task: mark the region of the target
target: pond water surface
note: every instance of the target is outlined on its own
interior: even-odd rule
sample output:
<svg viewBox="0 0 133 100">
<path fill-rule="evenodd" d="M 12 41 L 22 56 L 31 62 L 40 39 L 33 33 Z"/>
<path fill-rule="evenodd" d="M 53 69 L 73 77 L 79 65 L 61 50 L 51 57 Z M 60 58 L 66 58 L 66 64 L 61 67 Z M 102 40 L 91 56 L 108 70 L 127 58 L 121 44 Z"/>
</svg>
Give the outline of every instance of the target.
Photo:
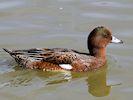
<svg viewBox="0 0 133 100">
<path fill-rule="evenodd" d="M 37 70 L 33 70 L 17 67 L 15 61 L 6 53 L 1 49 L 0 50 L 0 99 L 3 100 L 131 100 L 133 97 L 133 32 L 133 0 L 0 0 L 0 48 L 4 48 L 13 49 L 25 49 L 37 47 L 59 47 L 72 48 L 84 52 L 88 52 L 86 44 L 88 34 L 93 28 L 97 26 L 102 25 L 106 26 L 112 29 L 113 34 L 124 41 L 124 44 L 120 45 L 113 44 L 109 45 L 107 51 L 108 63 L 104 67 L 97 71 L 84 73 L 58 72 L 44 72 Z"/>
</svg>

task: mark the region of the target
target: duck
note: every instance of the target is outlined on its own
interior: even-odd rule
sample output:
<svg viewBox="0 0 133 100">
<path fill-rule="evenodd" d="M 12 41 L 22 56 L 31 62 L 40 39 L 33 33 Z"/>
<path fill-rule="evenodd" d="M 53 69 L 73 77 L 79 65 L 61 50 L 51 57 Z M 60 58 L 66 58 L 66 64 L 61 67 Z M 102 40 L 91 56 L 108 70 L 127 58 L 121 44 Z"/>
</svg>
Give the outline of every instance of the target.
<svg viewBox="0 0 133 100">
<path fill-rule="evenodd" d="M 42 71 L 47 71 L 64 70 L 76 72 L 84 72 L 92 70 L 95 70 L 103 66 L 104 66 L 107 61 L 106 52 L 106 48 L 109 43 L 123 43 L 123 41 L 113 36 L 112 33 L 109 28 L 108 28 L 104 26 L 98 26 L 92 30 L 88 36 L 87 42 L 87 46 L 89 51 L 88 53 L 81 52 L 73 49 L 61 48 L 36 48 L 17 50 L 10 50 L 3 48 L 4 51 L 8 53 L 14 58 L 18 65 L 26 68 L 44 70 Z"/>
</svg>

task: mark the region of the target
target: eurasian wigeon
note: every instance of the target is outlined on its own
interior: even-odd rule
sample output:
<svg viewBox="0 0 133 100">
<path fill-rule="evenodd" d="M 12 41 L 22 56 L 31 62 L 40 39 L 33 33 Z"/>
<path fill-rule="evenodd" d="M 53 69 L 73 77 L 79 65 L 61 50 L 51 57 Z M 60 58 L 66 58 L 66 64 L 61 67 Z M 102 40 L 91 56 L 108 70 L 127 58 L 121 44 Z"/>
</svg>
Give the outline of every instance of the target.
<svg viewBox="0 0 133 100">
<path fill-rule="evenodd" d="M 19 65 L 23 66 L 27 68 L 36 69 L 40 69 L 44 71 L 61 70 L 67 70 L 71 71 L 80 72 L 92 70 L 96 69 L 103 66 L 106 62 L 106 46 L 110 43 L 123 43 L 123 41 L 118 39 L 114 37 L 109 29 L 103 26 L 98 27 L 94 28 L 88 37 L 87 46 L 88 44 L 89 53 L 85 53 L 77 51 L 77 50 L 62 48 L 54 48 L 50 49 L 46 48 L 36 48 L 25 50 L 9 50 L 2 48 L 11 55 Z"/>
</svg>

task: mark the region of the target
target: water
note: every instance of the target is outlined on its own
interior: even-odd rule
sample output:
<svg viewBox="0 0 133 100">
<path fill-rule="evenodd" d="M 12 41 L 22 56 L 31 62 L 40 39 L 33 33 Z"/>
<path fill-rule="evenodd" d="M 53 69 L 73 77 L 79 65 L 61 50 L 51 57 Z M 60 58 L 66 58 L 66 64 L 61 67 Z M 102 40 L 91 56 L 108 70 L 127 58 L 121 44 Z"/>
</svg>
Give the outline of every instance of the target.
<svg viewBox="0 0 133 100">
<path fill-rule="evenodd" d="M 15 61 L 1 49 L 0 54 L 0 99 L 4 100 L 56 100 L 62 99 L 63 100 L 116 100 L 121 100 L 132 99 L 133 89 L 132 71 L 133 69 L 132 65 L 133 63 L 133 28 L 132 30 L 133 22 L 133 1 L 131 0 L 66 0 L 6 0 L 0 0 L 0 48 L 17 49 L 25 48 L 42 47 L 58 47 L 73 48 L 80 51 L 88 52 L 86 44 L 87 37 L 90 31 L 95 27 L 99 25 L 107 26 L 112 29 L 113 34 L 124 41 L 124 44 L 122 45 L 111 44 L 108 48 L 108 64 L 104 67 L 98 71 L 94 72 L 82 73 L 58 72 L 53 73 L 49 72 L 45 73 L 41 71 L 25 69 L 17 67 Z"/>
</svg>

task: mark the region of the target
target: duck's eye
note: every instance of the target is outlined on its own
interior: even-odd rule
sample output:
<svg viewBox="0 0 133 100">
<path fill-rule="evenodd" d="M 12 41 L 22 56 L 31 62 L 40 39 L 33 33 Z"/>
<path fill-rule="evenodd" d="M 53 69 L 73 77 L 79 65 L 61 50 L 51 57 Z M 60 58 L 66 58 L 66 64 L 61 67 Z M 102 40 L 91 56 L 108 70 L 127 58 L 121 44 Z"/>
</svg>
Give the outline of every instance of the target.
<svg viewBox="0 0 133 100">
<path fill-rule="evenodd" d="M 108 38 L 109 36 L 109 34 L 105 33 L 104 33 L 101 35 L 105 38 Z"/>
</svg>

